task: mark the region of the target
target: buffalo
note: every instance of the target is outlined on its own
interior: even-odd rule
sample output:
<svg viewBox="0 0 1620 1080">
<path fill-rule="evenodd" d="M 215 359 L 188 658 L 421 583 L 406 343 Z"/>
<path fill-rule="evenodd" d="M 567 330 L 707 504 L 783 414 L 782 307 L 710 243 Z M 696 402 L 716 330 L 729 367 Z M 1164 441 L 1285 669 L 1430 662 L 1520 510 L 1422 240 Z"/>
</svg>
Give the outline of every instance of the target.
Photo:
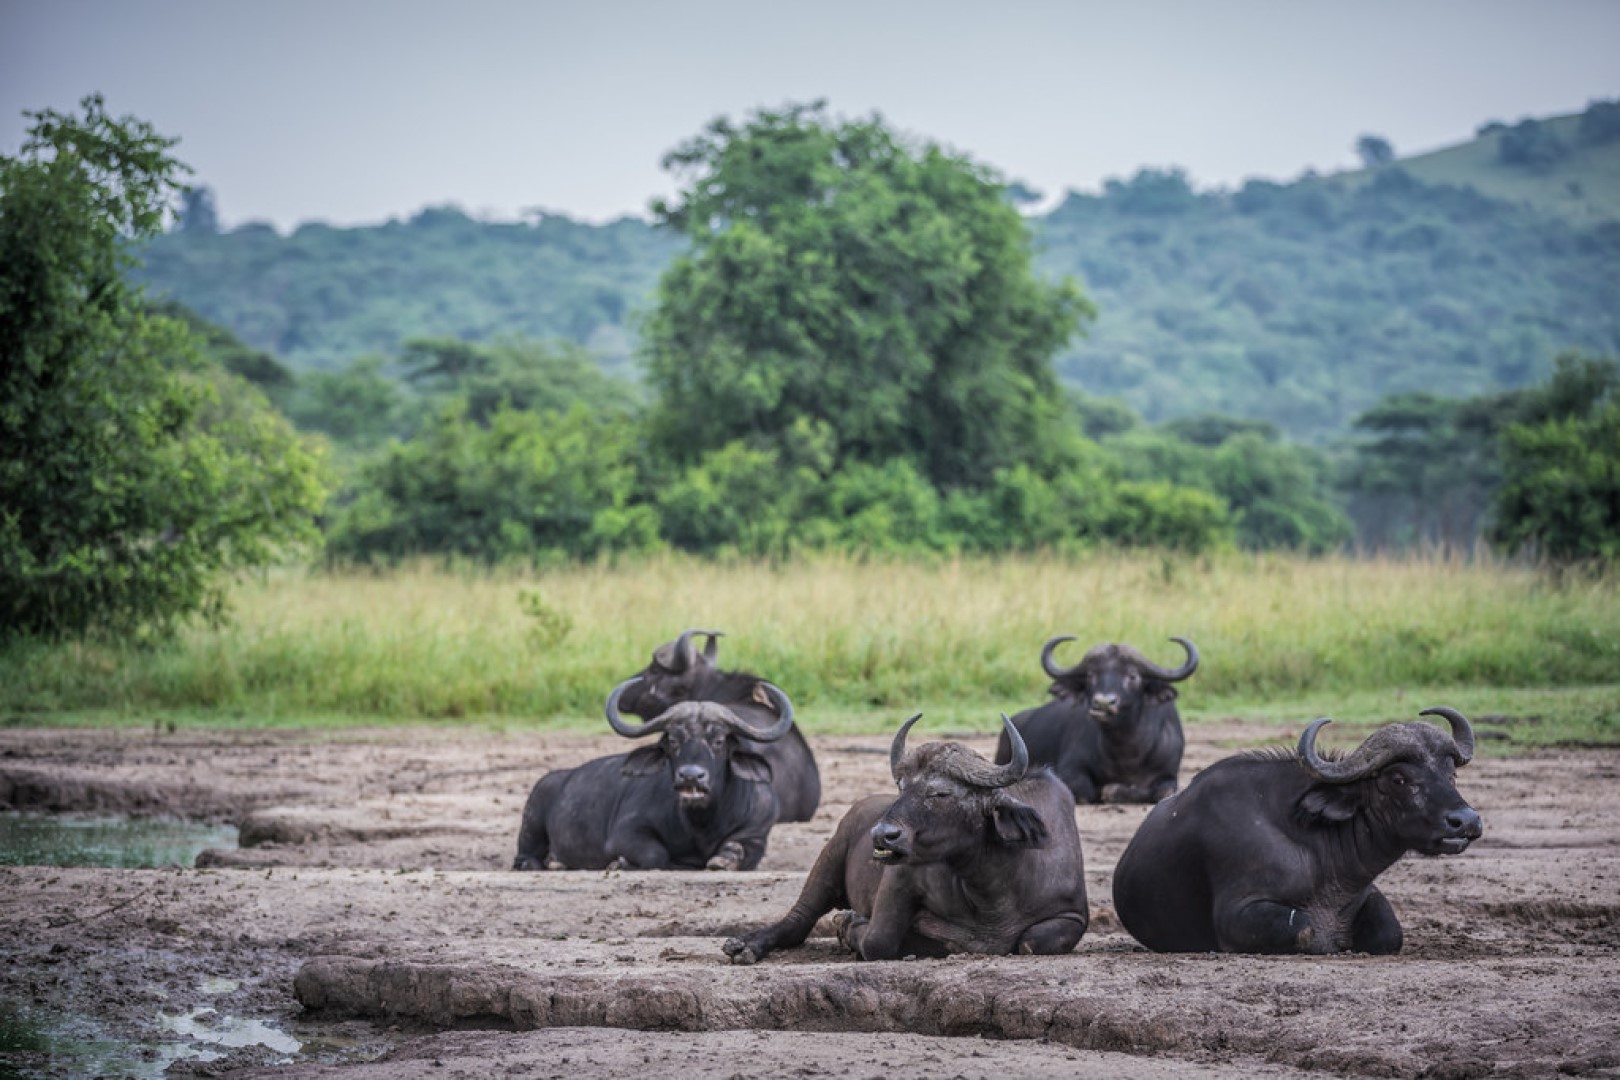
<svg viewBox="0 0 1620 1080">
<path fill-rule="evenodd" d="M 1042 667 L 1054 681 L 1050 689 L 1056 700 L 1014 716 L 1013 723 L 1024 737 L 1033 763 L 1051 766 L 1072 792 L 1075 803 L 1153 803 L 1175 792 L 1185 740 L 1176 706 L 1176 684 L 1194 674 L 1200 657 L 1191 640 L 1173 637 L 1186 651 L 1186 662 L 1175 670 L 1158 666 L 1129 645 L 1106 643 L 1090 649 L 1079 663 L 1067 669 L 1057 667 L 1052 656 L 1057 646 L 1075 638 L 1063 635 L 1048 640 L 1041 653 Z M 998 745 L 995 761 L 1009 761 L 1010 747 L 1004 734 Z"/>
<path fill-rule="evenodd" d="M 1030 769 L 1027 751 L 1010 720 L 1002 716 L 1013 748 L 1012 760 L 997 767 L 958 742 L 928 742 L 907 754 L 905 740 L 919 713 L 902 725 L 891 744 L 890 763 L 900 796 L 869 796 L 850 808 L 817 859 L 796 902 L 782 920 L 724 944 L 724 952 L 737 964 L 752 964 L 776 949 L 801 945 L 823 913 L 845 908 L 835 920 L 840 941 L 863 960 L 892 959 L 909 955 L 934 957 L 963 952 L 986 954 L 1071 952 L 1084 934 L 1089 920 L 1080 841 L 1074 818 L 1073 801 L 1064 785 L 1047 769 Z"/>
<path fill-rule="evenodd" d="M 779 688 L 764 682 L 763 691 L 775 703 L 770 727 L 753 727 L 726 705 L 713 702 L 680 702 L 650 721 L 636 726 L 621 717 L 617 707 L 623 684 L 606 701 L 607 720 L 616 732 L 630 739 L 659 734 L 658 743 L 548 773 L 535 784 L 524 807 L 514 864 L 516 870 L 563 869 L 681 869 L 744 870 L 755 868 L 764 855 L 768 833 L 778 818 L 779 806 L 768 763 L 750 747 L 781 739 L 793 725 L 792 703 Z"/>
<path fill-rule="evenodd" d="M 713 701 L 724 705 L 752 727 L 770 727 L 777 719 L 771 697 L 764 691 L 765 681 L 750 673 L 725 671 L 716 666 L 718 632 L 690 629 L 655 650 L 650 664 L 636 676 L 622 684 L 618 708 L 648 721 L 682 701 Z M 779 820 L 787 823 L 811 820 L 821 797 L 821 781 L 816 761 L 801 731 L 795 726 L 784 736 L 769 744 L 745 739 L 744 746 L 768 761 L 779 804 Z M 703 634 L 707 639 L 701 652 L 694 646 L 693 637 Z"/>
<path fill-rule="evenodd" d="M 1481 818 L 1455 788 L 1455 769 L 1472 759 L 1475 738 L 1467 718 L 1455 710 L 1438 706 L 1422 712 L 1447 719 L 1452 734 L 1418 721 L 1390 724 L 1373 733 L 1348 757 L 1322 756 L 1314 744 L 1327 719 L 1314 720 L 1302 734 L 1296 752 L 1255 751 L 1222 760 L 1199 773 L 1184 790 L 1153 807 L 1117 863 L 1113 883 L 1114 906 L 1123 925 L 1139 942 L 1156 951 L 1217 951 L 1263 953 L 1398 952 L 1403 942 L 1402 928 L 1390 904 L 1373 880 L 1410 850 L 1427 855 L 1459 854 L 1482 834 Z"/>
</svg>

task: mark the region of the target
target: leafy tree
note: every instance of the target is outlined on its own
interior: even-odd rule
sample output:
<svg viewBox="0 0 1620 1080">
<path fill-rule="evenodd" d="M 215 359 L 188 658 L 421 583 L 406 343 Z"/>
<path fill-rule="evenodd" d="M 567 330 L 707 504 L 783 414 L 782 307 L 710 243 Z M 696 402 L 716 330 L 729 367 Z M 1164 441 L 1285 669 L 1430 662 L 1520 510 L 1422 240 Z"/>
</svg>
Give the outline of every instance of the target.
<svg viewBox="0 0 1620 1080">
<path fill-rule="evenodd" d="M 1374 135 L 1364 135 L 1357 139 L 1355 148 L 1364 168 L 1372 169 L 1387 165 L 1395 159 L 1394 147 L 1387 139 Z"/>
<path fill-rule="evenodd" d="M 491 563 L 539 558 L 553 552 L 584 558 L 606 552 L 647 548 L 657 543 L 658 517 L 650 507 L 630 505 L 635 479 L 629 455 L 632 433 L 615 418 L 599 417 L 580 404 L 561 414 L 499 408 L 483 424 L 469 417 L 465 400 L 451 401 L 415 439 L 392 445 L 364 467 L 355 498 L 334 515 L 327 550 L 339 559 L 388 562 L 423 553 L 460 556 Z"/>
<path fill-rule="evenodd" d="M 1361 436 L 1355 444 L 1342 484 L 1349 494 L 1360 542 L 1371 547 L 1402 547 L 1425 541 L 1466 550 L 1482 531 L 1491 493 L 1499 480 L 1496 439 L 1509 399 L 1499 396 L 1467 402 L 1426 393 L 1393 395 L 1355 419 L 1354 428 Z"/>
<path fill-rule="evenodd" d="M 139 119 L 109 117 L 99 95 L 82 101 L 82 116 L 38 111 L 18 158 L 0 157 L 0 447 L 0 635 L 68 635 L 90 632 L 166 634 L 192 614 L 218 618 L 223 612 L 222 572 L 266 563 L 287 547 L 314 537 L 312 518 L 324 496 L 317 456 L 271 411 L 257 390 L 200 360 L 184 323 L 152 313 L 124 279 L 127 240 L 157 233 L 184 167 L 167 154 L 172 143 Z"/>
<path fill-rule="evenodd" d="M 458 396 L 466 400 L 469 418 L 481 423 L 503 407 L 521 410 L 564 412 L 575 403 L 583 403 L 593 411 L 626 411 L 640 403 L 641 391 L 633 383 L 606 375 L 586 348 L 569 341 L 544 342 L 508 336 L 487 344 L 440 338 L 406 341 L 400 363 L 407 381 L 429 397 Z"/>
<path fill-rule="evenodd" d="M 1340 546 L 1350 535 L 1350 523 L 1335 504 L 1328 483 L 1328 465 L 1320 453 L 1304 447 L 1281 443 L 1269 426 L 1214 416 L 1172 422 L 1155 429 L 1137 429 L 1102 442 L 1115 474 L 1136 483 L 1172 483 L 1216 499 L 1223 510 L 1222 520 L 1240 546 L 1252 549 L 1287 548 L 1318 553 Z"/>
<path fill-rule="evenodd" d="M 399 383 L 384 373 L 385 360 L 375 356 L 358 358 L 342 370 L 334 372 L 317 371 L 306 374 L 299 382 L 297 392 L 289 402 L 288 413 L 301 427 L 326 434 L 338 442 L 357 449 L 373 448 L 389 438 L 405 435 L 407 403 Z"/>
<path fill-rule="evenodd" d="M 1499 135 L 1497 147 L 1499 160 L 1504 164 L 1535 169 L 1547 168 L 1568 156 L 1568 148 L 1550 127 L 1534 119 L 1526 119 L 1508 128 Z"/>
<path fill-rule="evenodd" d="M 203 318 L 177 301 L 167 299 L 150 304 L 153 313 L 180 321 L 190 330 L 206 360 L 244 379 L 259 388 L 273 402 L 284 409 L 297 384 L 297 379 L 291 370 L 266 351 L 247 346 L 234 333 Z"/>
<path fill-rule="evenodd" d="M 1577 127 L 1580 141 L 1587 145 L 1599 145 L 1620 139 L 1620 100 L 1592 101 L 1582 114 Z"/>
<path fill-rule="evenodd" d="M 208 186 L 198 186 L 186 187 L 181 194 L 180 205 L 176 223 L 178 230 L 185 233 L 204 234 L 214 234 L 220 231 L 218 216 L 213 191 Z"/>
<path fill-rule="evenodd" d="M 1491 538 L 1513 552 L 1530 548 L 1559 566 L 1593 559 L 1620 560 L 1620 362 L 1564 354 L 1546 385 L 1525 392 L 1517 410 L 1520 419 L 1502 431 L 1502 484 L 1494 498 L 1495 521 Z"/>
<path fill-rule="evenodd" d="M 740 128 L 723 118 L 667 156 L 664 165 L 688 177 L 681 199 L 652 206 L 660 223 L 687 233 L 693 246 L 660 279 L 658 306 L 642 327 L 649 379 L 658 396 L 652 431 L 655 446 L 671 460 L 687 463 L 740 437 L 755 449 L 776 449 L 799 417 L 824 424 L 835 434 L 838 464 L 908 459 L 935 487 L 982 486 L 999 470 L 1047 453 L 1063 424 L 1061 400 L 1049 361 L 1092 308 L 1072 283 L 1046 284 L 1032 275 L 1030 236 L 993 172 L 931 144 L 909 146 L 876 119 L 834 123 L 817 103 L 759 112 Z"/>
</svg>

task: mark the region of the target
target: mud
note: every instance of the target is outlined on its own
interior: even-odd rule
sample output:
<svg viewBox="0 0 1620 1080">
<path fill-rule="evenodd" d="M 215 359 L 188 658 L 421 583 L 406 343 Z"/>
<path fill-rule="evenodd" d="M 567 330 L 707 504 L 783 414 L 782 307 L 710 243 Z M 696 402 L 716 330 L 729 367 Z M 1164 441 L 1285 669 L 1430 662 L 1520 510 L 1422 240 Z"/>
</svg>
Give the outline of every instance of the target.
<svg viewBox="0 0 1620 1080">
<path fill-rule="evenodd" d="M 813 738 L 827 793 L 815 821 L 776 827 L 762 869 L 749 873 L 511 873 L 510 865 L 523 798 L 543 771 L 623 748 L 616 738 L 470 732 L 437 727 L 322 734 L 0 730 L 0 803 L 16 808 L 157 814 L 239 825 L 242 848 L 205 852 L 196 866 L 145 870 L 0 868 L 0 1002 L 31 1021 L 59 1020 L 131 1046 L 148 1071 L 403 1075 L 609 1076 L 640 1068 L 728 1075 L 1297 1075 L 1305 1072 L 1393 1076 L 1620 1075 L 1620 750 L 1585 750 L 1475 759 L 1458 783 L 1486 820 L 1486 837 L 1458 858 L 1404 860 L 1380 880 L 1406 927 L 1406 949 L 1396 957 L 1156 956 L 1121 931 L 1109 901 L 1111 868 L 1147 808 L 1079 807 L 1093 924 L 1074 955 L 857 964 L 822 926 L 806 945 L 745 969 L 729 965 L 718 947 L 725 937 L 781 915 L 840 814 L 858 796 L 890 788 L 884 738 Z M 1224 720 L 1189 729 L 1188 771 L 1246 745 L 1291 741 L 1298 729 Z M 208 1047 L 215 1060 L 176 1059 L 197 1044 L 185 1025 L 197 1018 L 263 1023 L 292 1040 Z M 10 1039 L 0 1051 L 0 1070 L 73 1076 L 84 1063 Z"/>
</svg>

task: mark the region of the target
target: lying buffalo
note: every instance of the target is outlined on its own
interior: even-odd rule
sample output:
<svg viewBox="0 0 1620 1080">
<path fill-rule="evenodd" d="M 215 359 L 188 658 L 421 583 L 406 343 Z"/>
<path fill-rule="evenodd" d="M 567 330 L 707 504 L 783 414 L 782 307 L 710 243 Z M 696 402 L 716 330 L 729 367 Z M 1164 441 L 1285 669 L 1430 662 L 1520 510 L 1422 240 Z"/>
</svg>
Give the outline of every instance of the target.
<svg viewBox="0 0 1620 1080">
<path fill-rule="evenodd" d="M 770 829 L 778 818 L 778 803 L 768 763 L 749 747 L 781 739 L 793 725 L 793 705 L 782 691 L 768 683 L 762 685 L 775 704 L 770 728 L 752 727 L 727 706 L 712 702 L 681 702 L 645 724 L 633 725 L 621 718 L 617 706 L 623 685 L 607 699 L 607 717 L 614 730 L 628 739 L 660 734 L 658 743 L 546 774 L 533 787 L 523 811 L 514 869 L 685 869 L 747 870 L 759 865 Z"/>
<path fill-rule="evenodd" d="M 1186 662 L 1176 670 L 1157 666 L 1131 646 L 1109 643 L 1093 647 L 1078 664 L 1066 670 L 1055 665 L 1053 653 L 1057 646 L 1075 638 L 1061 635 L 1048 641 L 1040 654 L 1043 668 L 1054 681 L 1050 691 L 1057 700 L 1014 716 L 1013 722 L 1025 739 L 1033 763 L 1051 766 L 1072 792 L 1076 803 L 1156 802 L 1175 792 L 1184 743 L 1174 684 L 1191 676 L 1198 667 L 1199 655 L 1191 640 L 1173 637 L 1186 650 Z M 995 753 L 997 763 L 1009 760 L 1009 744 L 1004 734 Z"/>
<path fill-rule="evenodd" d="M 754 674 L 720 670 L 716 665 L 718 632 L 692 629 L 682 633 L 676 641 L 663 644 L 654 653 L 651 663 L 636 678 L 623 684 L 618 708 L 648 721 L 682 701 L 713 701 L 727 706 L 749 726 L 769 728 L 778 719 L 771 699 L 764 689 L 766 683 Z M 814 815 L 820 801 L 821 783 L 816 761 L 801 731 L 796 726 L 774 743 L 745 740 L 745 746 L 768 761 L 779 804 L 779 821 L 788 822 L 809 821 Z M 691 640 L 699 634 L 707 638 L 700 653 Z"/>
<path fill-rule="evenodd" d="M 1327 719 L 1313 720 L 1301 737 L 1297 752 L 1256 751 L 1224 759 L 1195 776 L 1186 789 L 1151 810 L 1117 864 L 1112 888 L 1120 921 L 1137 940 L 1157 951 L 1217 951 L 1269 953 L 1398 952 L 1403 932 L 1390 904 L 1372 882 L 1409 850 L 1430 855 L 1462 853 L 1482 833 L 1481 818 L 1455 790 L 1455 768 L 1471 760 L 1475 741 L 1467 718 L 1451 708 L 1437 707 L 1422 712 L 1447 719 L 1452 735 L 1422 722 L 1393 723 L 1373 733 L 1357 750 L 1343 758 L 1320 756 L 1314 742 Z"/>
<path fill-rule="evenodd" d="M 952 953 L 1063 953 L 1074 949 L 1089 921 L 1080 843 L 1070 794 L 1047 769 L 1030 770 L 1026 748 L 1009 720 L 1003 719 L 1013 745 L 1012 762 L 996 767 L 958 742 L 931 742 L 906 754 L 905 741 L 916 715 L 898 729 L 889 759 L 900 797 L 870 796 L 851 807 L 818 857 L 795 904 L 782 920 L 722 946 L 734 963 L 752 964 L 777 948 L 800 946 L 822 914 L 837 908 L 850 909 L 837 918 L 840 941 L 863 959 L 891 959 L 907 955 L 936 957 Z"/>
</svg>

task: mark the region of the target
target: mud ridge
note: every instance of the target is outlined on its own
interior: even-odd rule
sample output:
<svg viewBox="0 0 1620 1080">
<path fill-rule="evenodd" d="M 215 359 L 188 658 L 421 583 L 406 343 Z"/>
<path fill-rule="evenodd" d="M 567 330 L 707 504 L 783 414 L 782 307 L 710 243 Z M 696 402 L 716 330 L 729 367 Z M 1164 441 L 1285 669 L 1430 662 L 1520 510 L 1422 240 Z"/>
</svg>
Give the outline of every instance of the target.
<svg viewBox="0 0 1620 1080">
<path fill-rule="evenodd" d="M 1102 995 L 1010 983 L 1004 974 L 983 971 L 975 959 L 929 964 L 776 966 L 763 972 L 645 972 L 537 976 L 521 970 L 331 956 L 312 959 L 301 967 L 294 981 L 294 997 L 313 1015 L 421 1024 L 447 1029 L 478 1027 L 523 1030 L 563 1027 L 598 1027 L 690 1033 L 743 1029 L 802 1032 L 905 1033 L 931 1036 L 1050 1041 L 1077 1049 L 1196 1058 L 1215 1051 L 1283 1062 L 1308 1056 L 1314 1046 L 1272 1025 L 1203 1027 L 1170 1009 L 1127 1013 Z M 1388 1062 L 1398 1071 L 1411 1063 Z"/>
</svg>

